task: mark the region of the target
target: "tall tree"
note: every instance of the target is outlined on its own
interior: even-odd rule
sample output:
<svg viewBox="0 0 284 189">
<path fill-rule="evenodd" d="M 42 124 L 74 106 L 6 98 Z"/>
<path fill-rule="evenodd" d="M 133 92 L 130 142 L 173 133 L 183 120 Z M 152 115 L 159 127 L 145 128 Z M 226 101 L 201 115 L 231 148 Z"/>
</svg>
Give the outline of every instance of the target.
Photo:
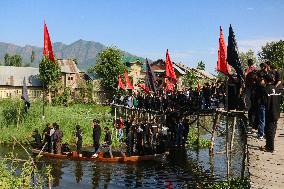
<svg viewBox="0 0 284 189">
<path fill-rule="evenodd" d="M 51 60 L 47 57 L 45 55 L 39 65 L 39 78 L 44 84 L 44 85 L 48 87 L 48 90 L 54 86 L 58 83 L 60 79 L 61 73 L 60 67 L 57 61 L 54 64 L 53 60 Z"/>
<path fill-rule="evenodd" d="M 267 43 L 264 47 L 263 45 L 261 52 L 258 53 L 258 56 L 261 62 L 268 61 L 269 61 L 273 64 L 279 68 L 283 68 L 284 66 L 284 41 L 282 40 L 279 41 Z"/>
<path fill-rule="evenodd" d="M 246 52 L 240 52 L 239 54 L 239 58 L 243 68 L 244 68 L 244 70 L 248 67 L 248 63 L 247 65 L 249 59 L 252 59 L 254 64 L 257 64 L 257 59 L 255 55 L 253 50 L 249 50 Z"/>
<path fill-rule="evenodd" d="M 203 61 L 199 61 L 197 67 L 197 69 L 201 70 L 205 70 L 205 63 Z"/>
<path fill-rule="evenodd" d="M 107 90 L 111 92 L 115 92 L 116 86 L 118 82 L 118 76 L 119 74 L 123 74 L 124 70 L 124 65 L 122 61 L 122 54 L 120 50 L 114 47 L 109 47 L 99 53 L 98 57 L 94 70 L 97 75 L 101 80 L 102 87 Z"/>
</svg>

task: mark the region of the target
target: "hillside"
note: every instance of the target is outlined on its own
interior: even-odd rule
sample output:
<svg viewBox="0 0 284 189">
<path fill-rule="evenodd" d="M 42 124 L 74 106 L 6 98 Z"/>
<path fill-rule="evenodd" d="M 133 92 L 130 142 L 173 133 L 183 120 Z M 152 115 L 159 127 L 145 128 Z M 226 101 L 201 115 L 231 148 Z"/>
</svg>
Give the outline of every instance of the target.
<svg viewBox="0 0 284 189">
<path fill-rule="evenodd" d="M 59 42 L 53 43 L 53 50 L 55 54 L 56 58 L 73 58 L 77 59 L 78 66 L 81 70 L 86 71 L 91 66 L 95 65 L 96 60 L 99 52 L 100 52 L 107 47 L 102 44 L 97 42 L 81 40 L 81 39 L 74 42 L 69 45 Z M 23 47 L 8 43 L 0 42 L 0 61 L 3 62 L 5 54 L 7 53 L 12 55 L 17 54 L 21 55 L 23 58 L 23 63 L 30 63 L 30 59 L 32 51 L 36 52 L 35 53 L 35 61 L 33 66 L 37 67 L 39 62 L 42 57 L 42 48 L 34 46 L 27 45 Z M 127 52 L 123 51 L 124 55 L 124 61 L 133 61 L 137 59 L 141 59 L 144 60 L 144 58 L 138 57 Z"/>
</svg>

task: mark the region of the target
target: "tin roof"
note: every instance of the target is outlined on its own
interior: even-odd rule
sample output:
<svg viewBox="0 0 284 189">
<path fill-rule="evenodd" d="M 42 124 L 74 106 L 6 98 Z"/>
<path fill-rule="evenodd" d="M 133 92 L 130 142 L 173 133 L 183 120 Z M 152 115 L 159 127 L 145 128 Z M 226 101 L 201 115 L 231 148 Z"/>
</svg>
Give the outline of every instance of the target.
<svg viewBox="0 0 284 189">
<path fill-rule="evenodd" d="M 78 68 L 74 60 L 72 59 L 59 59 L 57 60 L 60 65 L 61 69 L 61 72 L 64 73 L 79 73 L 81 72 Z"/>
<path fill-rule="evenodd" d="M 4 66 L 0 66 L 0 86 L 23 86 L 23 81 L 25 77 L 26 79 L 26 85 L 29 86 L 39 87 L 42 86 L 41 81 L 37 78 L 39 74 L 39 70 L 38 68 L 30 67 L 24 67 Z"/>
</svg>

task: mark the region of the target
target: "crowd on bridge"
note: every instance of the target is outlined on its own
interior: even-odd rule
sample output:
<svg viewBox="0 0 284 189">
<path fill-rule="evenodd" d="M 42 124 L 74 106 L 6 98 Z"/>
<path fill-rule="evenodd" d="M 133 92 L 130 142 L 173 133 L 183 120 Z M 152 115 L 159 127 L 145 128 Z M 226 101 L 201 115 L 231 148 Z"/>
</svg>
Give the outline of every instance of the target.
<svg viewBox="0 0 284 189">
<path fill-rule="evenodd" d="M 251 127 L 257 131 L 259 141 L 266 138 L 266 145 L 260 148 L 265 151 L 274 152 L 274 141 L 277 124 L 280 114 L 280 105 L 283 88 L 280 74 L 278 70 L 268 62 L 260 64 L 259 68 L 254 66 L 252 60 L 248 60 L 248 67 L 245 71 L 244 81 L 239 80 L 237 77 L 230 76 L 227 83 L 219 81 L 211 84 L 205 83 L 203 87 L 190 88 L 179 91 L 150 93 L 129 93 L 129 95 L 122 95 L 119 93 L 115 95 L 111 103 L 113 105 L 122 106 L 128 109 L 156 113 L 156 117 L 152 118 L 142 117 L 137 117 L 136 114 L 130 114 L 124 121 L 122 117 L 114 121 L 115 127 L 118 131 L 117 136 L 120 142 L 126 144 L 126 154 L 131 155 L 135 154 L 140 155 L 146 154 L 161 153 L 171 146 L 184 146 L 187 141 L 187 137 L 189 130 L 189 120 L 175 113 L 179 111 L 195 111 L 212 109 L 222 107 L 230 109 L 248 110 L 249 120 Z M 61 145 L 63 134 L 60 130 L 57 123 L 47 125 L 43 132 L 44 141 L 47 145 L 45 149 L 50 152 L 60 153 L 67 150 L 67 144 Z M 101 131 L 99 120 L 93 119 L 93 134 L 95 153 L 96 157 L 101 147 L 108 147 L 111 157 L 112 136 L 108 127 L 104 128 L 105 132 L 104 144 L 100 145 Z M 77 148 L 78 153 L 81 154 L 82 150 L 82 132 L 78 124 L 75 131 Z M 41 149 L 42 145 L 38 131 L 36 130 L 33 135 L 35 139 L 34 147 Z M 166 113 L 166 119 L 158 118 L 159 113 Z M 226 103 L 226 93 L 228 96 L 228 103 Z M 228 93 L 226 91 L 226 84 L 227 86 Z"/>
</svg>

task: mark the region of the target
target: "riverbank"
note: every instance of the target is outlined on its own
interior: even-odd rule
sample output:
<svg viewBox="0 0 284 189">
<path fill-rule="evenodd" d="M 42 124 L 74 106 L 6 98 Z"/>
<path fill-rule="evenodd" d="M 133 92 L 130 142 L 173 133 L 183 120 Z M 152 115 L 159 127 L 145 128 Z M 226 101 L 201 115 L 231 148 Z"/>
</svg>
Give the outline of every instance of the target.
<svg viewBox="0 0 284 189">
<path fill-rule="evenodd" d="M 41 133 L 45 127 L 46 123 L 52 123 L 56 122 L 60 127 L 64 134 L 63 138 L 63 142 L 67 142 L 70 144 L 74 144 L 74 135 L 75 127 L 77 124 L 81 126 L 83 133 L 83 145 L 89 145 L 93 143 L 92 138 L 92 131 L 91 124 L 93 119 L 99 119 L 102 128 L 106 126 L 110 127 L 112 130 L 112 122 L 111 107 L 107 106 L 98 105 L 90 104 L 75 104 L 67 107 L 63 106 L 57 106 L 45 105 L 45 117 L 46 118 L 42 119 L 42 103 L 37 101 L 33 102 L 27 114 L 23 111 L 21 106 L 23 106 L 22 101 L 10 100 L 4 100 L 0 102 L 0 125 L 2 133 L 0 136 L 0 144 L 10 144 L 14 142 L 12 136 L 16 138 L 20 143 L 25 144 L 29 144 L 31 134 L 34 129 L 38 129 Z"/>
</svg>

